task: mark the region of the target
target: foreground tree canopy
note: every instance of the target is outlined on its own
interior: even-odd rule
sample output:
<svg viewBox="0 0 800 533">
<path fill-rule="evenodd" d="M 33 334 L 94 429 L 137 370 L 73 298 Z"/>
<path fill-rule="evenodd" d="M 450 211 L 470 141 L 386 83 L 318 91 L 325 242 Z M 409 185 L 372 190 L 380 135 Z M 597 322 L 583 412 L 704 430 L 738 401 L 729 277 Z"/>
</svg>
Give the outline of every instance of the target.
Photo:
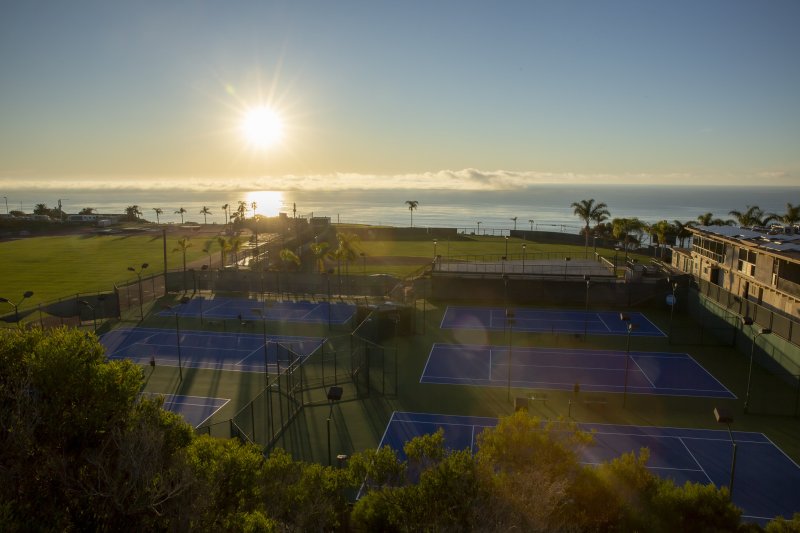
<svg viewBox="0 0 800 533">
<path fill-rule="evenodd" d="M 353 530 L 358 531 L 505 531 L 511 529 L 523 531 L 730 531 L 759 529 L 740 523 L 740 511 L 729 503 L 727 492 L 708 485 L 688 484 L 680 488 L 651 474 L 645 467 L 647 450 L 594 467 L 583 466 L 577 460 L 579 448 L 591 445 L 592 436 L 563 421 L 545 423 L 520 411 L 480 434 L 478 452 L 446 450 L 442 432 L 407 442 L 401 455 L 388 448 L 355 454 L 341 470 L 297 461 L 278 449 L 265 458 L 257 447 L 197 436 L 181 418 L 161 409 L 161 401 L 139 398 L 143 370 L 127 361 L 107 361 L 96 338 L 79 330 L 61 329 L 50 331 L 13 329 L 0 332 L 0 529 L 4 531 L 34 530 L 265 531 Z M 798 531 L 800 517 L 770 522 L 767 531 Z M 351 501 L 360 490 L 361 498 L 353 505 Z"/>
</svg>

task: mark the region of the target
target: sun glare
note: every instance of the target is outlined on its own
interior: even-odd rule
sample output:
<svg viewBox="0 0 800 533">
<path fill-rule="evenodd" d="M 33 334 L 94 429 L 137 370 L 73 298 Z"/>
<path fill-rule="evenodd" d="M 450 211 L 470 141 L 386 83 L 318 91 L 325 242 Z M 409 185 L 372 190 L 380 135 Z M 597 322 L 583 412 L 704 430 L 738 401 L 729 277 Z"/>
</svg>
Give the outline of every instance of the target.
<svg viewBox="0 0 800 533">
<path fill-rule="evenodd" d="M 244 115 L 241 125 L 242 132 L 246 141 L 252 146 L 259 149 L 264 149 L 272 147 L 281 141 L 283 137 L 283 124 L 279 115 L 272 109 L 268 107 L 256 107 L 248 110 Z"/>
<path fill-rule="evenodd" d="M 283 205 L 283 193 L 279 191 L 252 191 L 247 193 L 246 201 L 249 208 L 254 201 L 256 204 L 256 214 L 268 217 L 273 217 L 278 215 Z"/>
</svg>

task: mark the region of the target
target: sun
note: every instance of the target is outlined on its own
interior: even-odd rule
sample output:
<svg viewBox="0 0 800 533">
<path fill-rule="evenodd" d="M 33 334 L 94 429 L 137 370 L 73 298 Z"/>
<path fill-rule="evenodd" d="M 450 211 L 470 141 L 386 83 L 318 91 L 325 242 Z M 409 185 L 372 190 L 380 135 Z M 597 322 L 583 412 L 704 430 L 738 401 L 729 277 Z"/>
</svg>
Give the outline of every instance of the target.
<svg viewBox="0 0 800 533">
<path fill-rule="evenodd" d="M 283 123 L 280 116 L 272 109 L 268 107 L 257 107 L 246 110 L 241 123 L 241 129 L 244 137 L 248 144 L 255 148 L 262 149 L 267 149 L 279 143 L 283 138 Z"/>
</svg>

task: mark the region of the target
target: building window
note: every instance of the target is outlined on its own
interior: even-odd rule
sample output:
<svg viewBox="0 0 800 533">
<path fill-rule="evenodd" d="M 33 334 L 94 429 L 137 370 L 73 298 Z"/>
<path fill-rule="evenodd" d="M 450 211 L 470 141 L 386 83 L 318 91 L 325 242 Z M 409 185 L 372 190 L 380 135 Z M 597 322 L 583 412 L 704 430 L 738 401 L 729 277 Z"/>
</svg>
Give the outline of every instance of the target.
<svg viewBox="0 0 800 533">
<path fill-rule="evenodd" d="M 738 257 L 737 270 L 742 273 L 753 278 L 755 275 L 755 270 L 758 254 L 754 251 L 741 248 L 740 247 Z"/>
</svg>

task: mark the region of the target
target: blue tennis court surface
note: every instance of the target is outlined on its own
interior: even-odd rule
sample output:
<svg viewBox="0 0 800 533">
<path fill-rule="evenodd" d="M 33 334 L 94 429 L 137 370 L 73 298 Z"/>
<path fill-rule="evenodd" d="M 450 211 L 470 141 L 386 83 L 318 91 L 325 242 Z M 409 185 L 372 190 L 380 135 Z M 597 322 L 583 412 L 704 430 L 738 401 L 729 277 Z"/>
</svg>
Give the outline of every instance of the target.
<svg viewBox="0 0 800 533">
<path fill-rule="evenodd" d="M 735 398 L 733 394 L 688 354 L 667 352 L 631 352 L 628 358 L 625 351 L 525 347 L 515 346 L 509 351 L 509 346 L 467 345 L 434 343 L 421 378 L 420 383 L 455 384 L 507 387 L 510 373 L 511 387 L 562 390 L 572 390 L 577 382 L 583 391 L 607 392 L 624 392 L 627 376 L 627 392 L 641 394 Z"/>
<path fill-rule="evenodd" d="M 142 394 L 151 397 L 164 396 L 163 408 L 174 413 L 182 415 L 186 421 L 194 427 L 198 427 L 230 401 L 229 399 L 167 394 L 149 393 Z"/>
<path fill-rule="evenodd" d="M 265 372 L 264 338 L 262 334 L 221 333 L 216 332 L 180 331 L 180 354 L 182 367 L 251 372 Z M 178 346 L 176 330 L 149 328 L 121 328 L 105 334 L 100 338 L 109 359 L 129 359 L 146 366 L 154 358 L 156 365 L 178 366 Z M 296 356 L 306 357 L 322 346 L 323 338 L 267 335 L 267 348 L 266 359 L 269 372 L 277 372 L 277 365 L 284 366 L 293 361 Z"/>
<path fill-rule="evenodd" d="M 651 451 L 647 467 L 660 476 L 674 479 L 679 486 L 688 481 L 727 486 L 730 479 L 732 447 L 727 430 L 709 430 L 596 424 L 578 424 L 580 429 L 594 432 L 594 444 L 581 452 L 580 461 L 586 464 L 597 464 L 644 447 Z M 738 450 L 732 502 L 743 509 L 746 520 L 763 522 L 780 515 L 789 518 L 800 509 L 800 468 L 762 433 L 733 431 Z M 396 412 L 392 416 L 380 444 L 402 452 L 403 443 L 417 436 L 434 433 L 439 427 L 443 428 L 446 447 L 454 449 L 469 449 L 476 452 L 476 438 L 486 427 L 494 427 L 498 421 L 493 418 Z"/>
<path fill-rule="evenodd" d="M 513 330 L 525 332 L 591 334 L 596 335 L 627 335 L 627 322 L 620 319 L 620 313 L 612 311 L 580 311 L 513 308 L 514 316 Z M 441 329 L 467 329 L 500 330 L 507 328 L 505 308 L 459 307 L 448 307 L 441 322 Z M 630 336 L 667 336 L 642 314 L 637 312 L 626 313 L 634 327 Z"/>
<path fill-rule="evenodd" d="M 181 317 L 203 317 L 207 319 L 225 319 L 262 320 L 260 311 L 268 321 L 298 322 L 303 323 L 345 324 L 352 318 L 356 310 L 355 306 L 340 302 L 331 303 L 323 302 L 318 303 L 306 301 L 276 302 L 254 300 L 242 298 L 216 297 L 209 299 L 202 297 L 196 297 L 183 304 L 178 305 L 169 310 L 160 311 L 159 316 L 170 316 L 176 313 Z"/>
</svg>

